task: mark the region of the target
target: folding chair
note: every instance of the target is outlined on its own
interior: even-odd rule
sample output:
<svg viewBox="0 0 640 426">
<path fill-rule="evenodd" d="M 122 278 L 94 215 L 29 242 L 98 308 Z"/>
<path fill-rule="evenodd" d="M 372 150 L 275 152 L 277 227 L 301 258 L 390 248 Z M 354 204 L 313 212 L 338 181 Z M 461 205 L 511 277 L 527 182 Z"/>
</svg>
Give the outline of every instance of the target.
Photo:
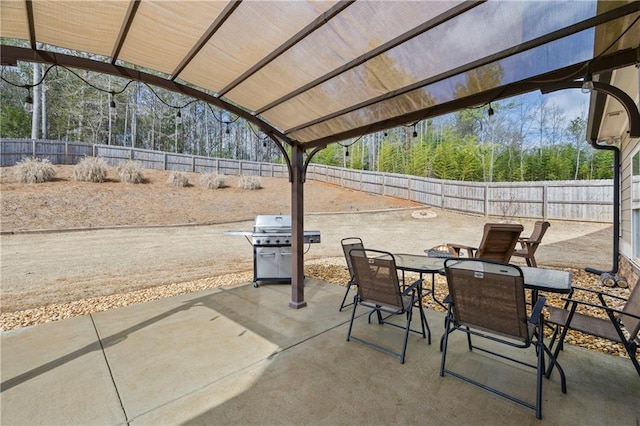
<svg viewBox="0 0 640 426">
<path fill-rule="evenodd" d="M 577 331 L 620 343 L 624 346 L 639 376 L 640 374 L 640 364 L 637 357 L 637 352 L 640 347 L 640 279 L 633 289 L 628 299 L 598 291 L 577 287 L 573 287 L 568 297 L 562 300 L 566 301 L 564 308 L 548 306 L 549 314 L 548 322 L 556 325 L 550 345 L 553 350 L 559 328 L 562 331 L 554 349 L 554 356 L 558 356 L 568 330 L 573 329 Z M 577 312 L 578 306 L 589 306 L 598 310 L 606 315 L 606 319 L 600 318 Z M 599 303 L 581 300 L 575 296 L 590 293 L 596 295 Z M 609 306 L 608 301 L 617 300 L 626 302 L 622 309 L 616 309 Z M 550 376 L 553 366 L 551 364 L 546 377 Z"/>
<path fill-rule="evenodd" d="M 450 293 L 446 300 L 448 307 L 446 318 L 441 362 L 440 375 L 448 374 L 490 391 L 515 402 L 535 410 L 536 416 L 540 420 L 542 411 L 542 381 L 545 371 L 545 353 L 549 356 L 551 363 L 557 365 L 561 375 L 562 392 L 566 394 L 566 381 L 563 371 L 543 341 L 543 319 L 542 310 L 545 300 L 544 296 L 539 299 L 528 318 L 522 270 L 518 266 L 477 259 L 459 259 L 453 258 L 445 260 L 445 272 Z M 466 333 L 469 351 L 478 350 L 536 369 L 536 403 L 532 404 L 446 368 L 446 360 L 450 334 L 455 331 Z M 534 346 L 538 362 L 534 365 L 473 344 L 471 339 L 472 335 L 517 348 L 525 349 Z"/>
<path fill-rule="evenodd" d="M 536 221 L 532 233 L 529 237 L 522 237 L 517 240 L 521 244 L 521 248 L 514 251 L 513 256 L 524 257 L 528 266 L 533 267 L 537 267 L 537 264 L 534 255 L 543 237 L 547 230 L 552 225 L 547 221 Z"/>
<path fill-rule="evenodd" d="M 339 309 L 340 313 L 342 309 L 353 304 L 353 302 L 345 304 L 349 293 L 352 287 L 357 286 L 354 275 L 351 259 L 349 255 L 350 250 L 355 248 L 358 249 L 364 249 L 363 242 L 361 238 L 355 237 L 349 237 L 341 240 L 341 244 L 347 265 L 350 276 L 344 296 Z"/>
<path fill-rule="evenodd" d="M 347 341 L 354 340 L 399 358 L 402 364 L 404 363 L 409 335 L 409 331 L 421 334 L 426 339 L 425 324 L 426 320 L 421 304 L 414 303 L 419 296 L 418 290 L 423 280 L 418 280 L 404 289 L 398 278 L 394 256 L 390 253 L 378 250 L 353 249 L 349 252 L 358 290 L 354 298 L 352 314 L 347 336 Z M 404 330 L 404 337 L 401 350 L 396 351 L 384 346 L 357 337 L 352 334 L 353 325 L 358 306 L 363 306 L 377 313 L 379 325 L 387 324 Z M 411 324 L 413 308 L 421 309 L 421 318 L 425 317 L 425 322 L 421 321 L 421 330 L 411 330 Z M 404 326 L 387 320 L 400 315 L 404 315 L 406 319 Z M 371 316 L 369 315 L 369 324 Z"/>
<path fill-rule="evenodd" d="M 524 228 L 521 224 L 486 223 L 484 227 L 483 237 L 479 246 L 475 247 L 458 244 L 446 244 L 453 256 L 460 257 L 462 249 L 467 250 L 467 257 L 485 259 L 500 262 L 508 263 L 514 251 L 520 235 Z"/>
</svg>

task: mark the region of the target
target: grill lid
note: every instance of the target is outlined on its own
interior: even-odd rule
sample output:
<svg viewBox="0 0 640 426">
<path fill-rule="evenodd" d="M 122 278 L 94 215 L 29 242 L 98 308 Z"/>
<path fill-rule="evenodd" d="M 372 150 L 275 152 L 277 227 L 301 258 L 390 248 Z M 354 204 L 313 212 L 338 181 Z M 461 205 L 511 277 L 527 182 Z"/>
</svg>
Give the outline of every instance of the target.
<svg viewBox="0 0 640 426">
<path fill-rule="evenodd" d="M 254 233 L 274 233 L 291 232 L 291 216 L 287 215 L 259 215 L 255 217 L 254 226 Z"/>
</svg>

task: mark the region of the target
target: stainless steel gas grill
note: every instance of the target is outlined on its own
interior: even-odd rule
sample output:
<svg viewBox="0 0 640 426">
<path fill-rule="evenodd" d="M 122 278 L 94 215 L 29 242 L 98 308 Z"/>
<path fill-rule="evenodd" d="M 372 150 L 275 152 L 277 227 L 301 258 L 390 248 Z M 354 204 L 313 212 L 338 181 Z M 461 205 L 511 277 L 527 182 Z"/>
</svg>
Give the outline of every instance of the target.
<svg viewBox="0 0 640 426">
<path fill-rule="evenodd" d="M 226 231 L 226 235 L 244 235 L 249 240 L 253 247 L 253 287 L 259 287 L 258 281 L 291 282 L 292 260 L 291 244 L 292 234 L 291 216 L 285 215 L 258 215 L 255 219 L 252 232 L 242 231 Z M 303 240 L 305 244 L 320 243 L 321 239 L 319 231 L 304 231 Z"/>
</svg>

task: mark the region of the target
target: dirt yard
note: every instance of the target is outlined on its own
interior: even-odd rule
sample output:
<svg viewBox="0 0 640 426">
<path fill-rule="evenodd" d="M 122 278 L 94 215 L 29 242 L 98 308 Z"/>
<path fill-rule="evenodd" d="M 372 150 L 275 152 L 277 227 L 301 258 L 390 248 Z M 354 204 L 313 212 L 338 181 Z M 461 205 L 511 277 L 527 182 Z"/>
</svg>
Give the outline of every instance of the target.
<svg viewBox="0 0 640 426">
<path fill-rule="evenodd" d="M 256 214 L 290 214 L 290 183 L 284 178 L 262 178 L 262 189 L 252 191 L 237 188 L 237 177 L 227 176 L 227 187 L 213 190 L 200 188 L 197 174 L 189 174 L 189 185 L 180 189 L 167 183 L 170 172 L 145 170 L 145 183 L 134 185 L 120 182 L 115 169 L 110 169 L 106 183 L 74 182 L 72 166 L 56 166 L 56 179 L 52 182 L 28 185 L 15 182 L 11 168 L 0 168 L 0 189 L 2 200 L 0 209 L 1 313 L 5 320 L 0 329 L 7 329 L 91 312 L 215 286 L 250 282 L 252 278 L 252 248 L 243 237 L 224 236 L 225 230 L 250 230 Z M 312 245 L 305 257 L 305 274 L 341 285 L 348 281 L 339 239 L 359 235 L 367 246 L 399 253 L 422 253 L 424 249 L 448 242 L 473 245 L 478 244 L 485 221 L 502 221 L 506 218 L 485 218 L 425 207 L 404 200 L 368 194 L 310 180 L 305 185 L 305 229 L 321 230 L 322 243 Z M 586 266 L 610 268 L 612 235 L 610 225 L 554 221 L 536 257 L 541 266 L 573 268 L 575 281 L 588 279 L 580 270 Z M 525 227 L 525 235 L 531 232 L 534 220 L 519 220 Z"/>
</svg>

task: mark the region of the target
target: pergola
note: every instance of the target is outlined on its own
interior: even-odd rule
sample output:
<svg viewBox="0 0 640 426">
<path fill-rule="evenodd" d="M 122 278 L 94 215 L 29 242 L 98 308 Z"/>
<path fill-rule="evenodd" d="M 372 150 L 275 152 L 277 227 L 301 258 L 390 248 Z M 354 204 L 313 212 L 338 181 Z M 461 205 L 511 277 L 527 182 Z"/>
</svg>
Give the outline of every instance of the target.
<svg viewBox="0 0 640 426">
<path fill-rule="evenodd" d="M 305 307 L 303 261 L 303 186 L 306 166 L 313 155 L 325 145 L 396 126 L 414 124 L 421 120 L 536 90 L 548 91 L 582 86 L 584 80 L 595 80 L 596 90 L 618 98 L 628 111 L 631 134 L 640 136 L 640 117 L 636 106 L 621 92 L 597 80 L 599 74 L 640 62 L 640 2 L 631 0 L 553 1 L 306 1 L 239 1 L 99 0 L 73 1 L 51 0 L 0 0 L 0 55 L 3 66 L 27 60 L 91 70 L 145 82 L 209 102 L 255 124 L 279 146 L 287 161 L 291 184 L 291 210 L 293 222 L 291 308 Z"/>
</svg>

